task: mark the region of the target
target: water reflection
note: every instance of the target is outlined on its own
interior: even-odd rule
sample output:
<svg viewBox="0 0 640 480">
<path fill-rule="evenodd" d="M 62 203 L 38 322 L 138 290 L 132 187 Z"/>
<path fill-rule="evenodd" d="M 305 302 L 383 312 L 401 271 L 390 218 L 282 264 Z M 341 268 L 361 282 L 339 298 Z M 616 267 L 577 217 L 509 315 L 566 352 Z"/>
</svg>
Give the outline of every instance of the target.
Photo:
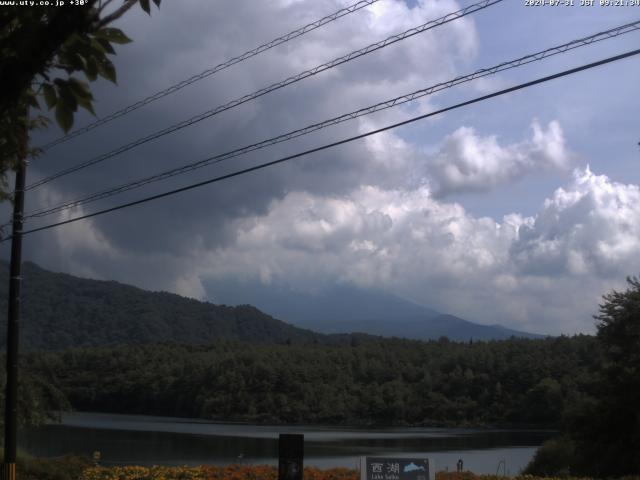
<svg viewBox="0 0 640 480">
<path fill-rule="evenodd" d="M 426 454 L 435 459 L 438 469 L 455 469 L 455 462 L 460 458 L 465 459 L 465 467 L 479 473 L 495 473 L 499 460 L 506 460 L 508 470 L 515 474 L 526 465 L 538 445 L 550 436 L 550 432 L 501 430 L 396 428 L 392 429 L 353 429 L 305 426 L 260 426 L 229 424 L 218 424 L 196 420 L 153 417 L 80 413 L 63 416 L 63 424 L 26 429 L 19 434 L 20 447 L 37 456 L 57 456 L 69 453 L 90 455 L 97 450 L 101 452 L 104 463 L 186 465 L 239 463 L 262 464 L 277 464 L 277 438 L 279 433 L 305 433 L 305 464 L 323 467 L 342 466 L 353 468 L 361 455 L 375 455 L 419 456 Z"/>
</svg>

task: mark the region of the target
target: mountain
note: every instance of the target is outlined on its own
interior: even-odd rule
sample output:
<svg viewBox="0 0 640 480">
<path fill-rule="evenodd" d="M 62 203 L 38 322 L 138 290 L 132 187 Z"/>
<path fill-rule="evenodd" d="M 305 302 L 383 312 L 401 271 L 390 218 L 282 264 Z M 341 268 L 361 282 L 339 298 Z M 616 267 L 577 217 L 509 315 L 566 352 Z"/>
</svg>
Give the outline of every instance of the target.
<svg viewBox="0 0 640 480">
<path fill-rule="evenodd" d="M 219 339 L 260 343 L 336 343 L 349 342 L 347 337 L 329 337 L 279 321 L 249 305 L 231 306 L 215 305 L 164 292 L 151 292 L 113 281 L 102 281 L 85 279 L 66 274 L 48 271 L 26 261 L 23 266 L 21 337 L 21 349 L 57 349 L 74 346 L 103 346 L 159 343 L 208 344 Z M 6 345 L 6 319 L 8 288 L 8 263 L 0 261 L 0 327 L 0 345 Z"/>
<path fill-rule="evenodd" d="M 227 304 L 251 303 L 263 311 L 294 325 L 324 333 L 365 332 L 372 335 L 391 336 L 422 340 L 436 339 L 445 336 L 454 341 L 483 340 L 500 340 L 512 337 L 541 338 L 544 336 L 510 329 L 500 325 L 483 325 L 425 307 L 378 290 L 357 288 L 353 286 L 331 287 L 313 294 L 292 291 L 288 288 L 263 284 L 256 282 L 226 282 L 209 282 L 206 286 L 208 292 L 217 299 Z"/>
<path fill-rule="evenodd" d="M 505 339 L 512 336 L 533 338 L 537 336 L 495 325 L 491 326 L 480 325 L 412 303 L 384 292 L 347 287 L 334 287 L 316 295 L 298 293 L 282 289 L 268 289 L 255 285 L 225 283 L 225 288 L 215 288 L 217 298 L 224 297 L 224 303 L 237 306 L 217 305 L 165 292 L 152 292 L 116 282 L 85 279 L 62 273 L 52 273 L 30 262 L 23 263 L 21 347 L 25 349 L 58 349 L 75 346 L 87 347 L 160 343 L 203 345 L 219 340 L 242 341 L 257 343 L 313 343 L 330 344 L 351 342 L 354 337 L 365 341 L 369 335 L 394 336 L 420 340 L 435 339 L 445 336 L 454 341 Z M 7 312 L 8 264 L 0 260 L 0 312 Z M 6 343 L 6 317 L 4 313 L 0 315 L 0 346 Z"/>
</svg>

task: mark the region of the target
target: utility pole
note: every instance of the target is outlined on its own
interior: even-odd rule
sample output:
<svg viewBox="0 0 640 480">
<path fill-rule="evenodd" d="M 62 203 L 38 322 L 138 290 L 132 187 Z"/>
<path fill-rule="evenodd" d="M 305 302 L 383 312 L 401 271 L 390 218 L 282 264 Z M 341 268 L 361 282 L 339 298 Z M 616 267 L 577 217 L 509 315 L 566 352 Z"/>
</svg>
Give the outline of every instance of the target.
<svg viewBox="0 0 640 480">
<path fill-rule="evenodd" d="M 24 192 L 26 180 L 26 158 L 22 154 L 16 167 L 15 176 L 14 203 L 11 248 L 9 294 L 7 332 L 6 369 L 5 413 L 4 422 L 5 431 L 4 446 L 4 461 L 1 473 L 0 480 L 16 480 L 17 420 L 18 353 L 19 341 L 19 329 L 21 294 L 22 232 L 23 228 L 24 198 Z"/>
</svg>

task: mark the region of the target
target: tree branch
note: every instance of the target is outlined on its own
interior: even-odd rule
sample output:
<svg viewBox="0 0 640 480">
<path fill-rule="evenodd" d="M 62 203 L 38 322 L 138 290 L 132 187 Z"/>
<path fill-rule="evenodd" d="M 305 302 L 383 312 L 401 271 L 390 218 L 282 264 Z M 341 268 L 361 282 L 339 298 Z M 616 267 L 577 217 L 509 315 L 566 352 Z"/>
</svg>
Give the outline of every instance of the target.
<svg viewBox="0 0 640 480">
<path fill-rule="evenodd" d="M 138 0 L 125 0 L 125 3 L 115 11 L 109 15 L 100 20 L 97 24 L 97 28 L 101 28 L 107 25 L 120 17 L 136 4 L 138 3 Z"/>
</svg>

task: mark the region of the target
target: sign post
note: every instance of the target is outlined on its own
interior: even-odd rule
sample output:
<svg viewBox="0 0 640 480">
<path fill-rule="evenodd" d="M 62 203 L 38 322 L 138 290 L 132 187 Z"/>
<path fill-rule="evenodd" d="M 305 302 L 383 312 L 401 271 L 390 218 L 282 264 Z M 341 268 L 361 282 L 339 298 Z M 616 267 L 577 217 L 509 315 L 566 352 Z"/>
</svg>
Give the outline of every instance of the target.
<svg viewBox="0 0 640 480">
<path fill-rule="evenodd" d="M 432 459 L 424 458 L 373 457 L 361 457 L 361 464 L 360 468 L 361 476 L 361 480 L 435 480 L 435 464 Z"/>
<path fill-rule="evenodd" d="M 279 453 L 278 476 L 278 480 L 303 480 L 304 435 L 300 434 L 279 434 Z"/>
</svg>

